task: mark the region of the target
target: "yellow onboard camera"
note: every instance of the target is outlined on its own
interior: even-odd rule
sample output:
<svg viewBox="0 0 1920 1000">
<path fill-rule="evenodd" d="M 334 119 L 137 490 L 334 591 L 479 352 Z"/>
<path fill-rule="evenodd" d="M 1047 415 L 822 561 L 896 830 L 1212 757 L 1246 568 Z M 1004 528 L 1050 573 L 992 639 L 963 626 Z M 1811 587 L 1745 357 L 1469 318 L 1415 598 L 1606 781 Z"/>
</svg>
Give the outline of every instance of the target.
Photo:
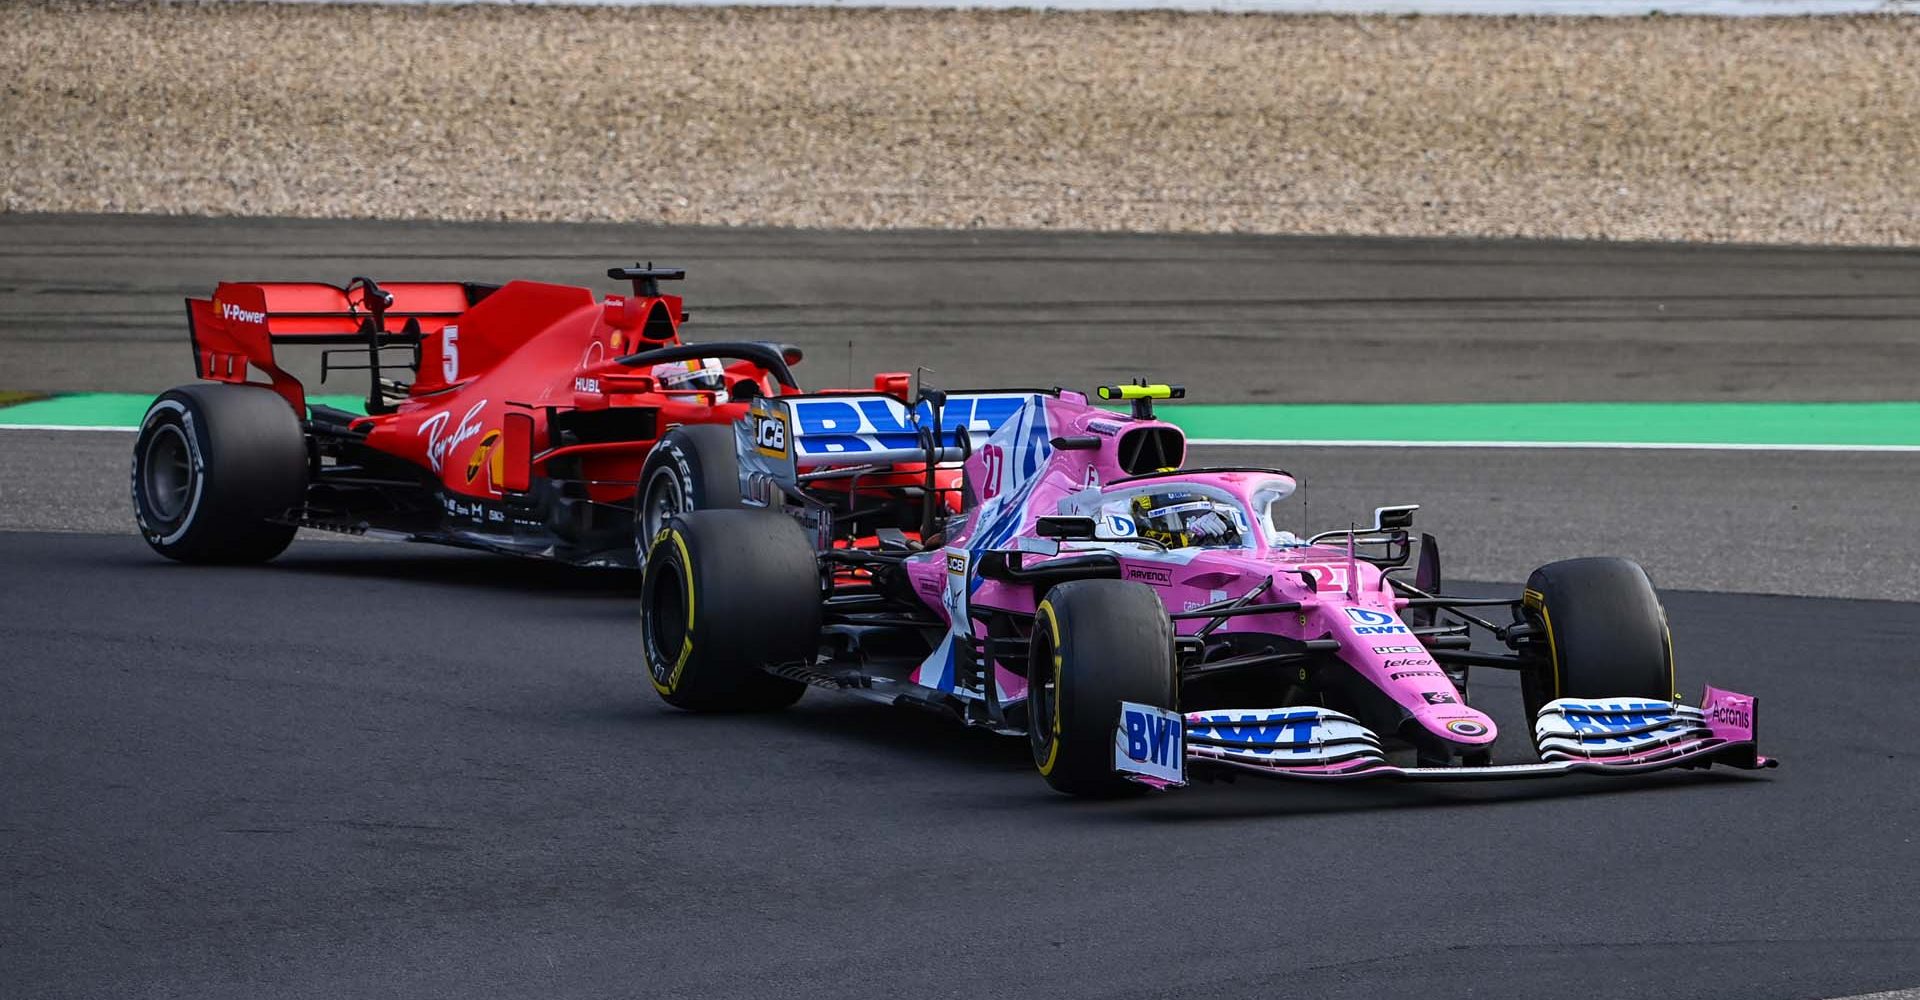
<svg viewBox="0 0 1920 1000">
<path fill-rule="evenodd" d="M 1096 394 L 1100 399 L 1110 401 L 1132 401 L 1132 416 L 1136 419 L 1153 419 L 1153 399 L 1181 399 L 1185 397 L 1184 385 L 1148 384 L 1140 380 L 1132 384 L 1104 385 L 1096 387 Z"/>
</svg>

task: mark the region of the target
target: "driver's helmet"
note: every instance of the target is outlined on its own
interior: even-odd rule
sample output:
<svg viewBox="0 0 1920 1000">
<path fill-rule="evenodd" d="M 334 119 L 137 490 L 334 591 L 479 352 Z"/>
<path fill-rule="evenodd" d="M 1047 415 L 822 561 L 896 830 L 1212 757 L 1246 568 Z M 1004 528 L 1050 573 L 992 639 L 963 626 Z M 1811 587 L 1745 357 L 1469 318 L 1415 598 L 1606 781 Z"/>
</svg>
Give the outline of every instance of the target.
<svg viewBox="0 0 1920 1000">
<path fill-rule="evenodd" d="M 1171 491 L 1136 495 L 1131 502 L 1131 514 L 1138 536 L 1158 541 L 1170 548 L 1197 547 L 1235 547 L 1240 544 L 1241 536 L 1234 507 L 1227 502 L 1189 491 Z"/>
<path fill-rule="evenodd" d="M 718 358 L 702 358 L 679 362 L 669 362 L 656 365 L 651 371 L 652 377 L 660 388 L 667 391 L 720 391 L 725 389 L 725 375 L 723 367 Z"/>
</svg>

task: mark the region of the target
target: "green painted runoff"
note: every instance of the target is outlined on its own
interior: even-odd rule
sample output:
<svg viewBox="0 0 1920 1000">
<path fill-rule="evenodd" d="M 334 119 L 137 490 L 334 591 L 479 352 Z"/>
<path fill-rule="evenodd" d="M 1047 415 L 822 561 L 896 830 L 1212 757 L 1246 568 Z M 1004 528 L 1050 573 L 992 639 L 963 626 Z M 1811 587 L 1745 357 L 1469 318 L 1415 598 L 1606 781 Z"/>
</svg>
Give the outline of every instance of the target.
<svg viewBox="0 0 1920 1000">
<path fill-rule="evenodd" d="M 1486 442 L 1559 444 L 1572 443 L 1875 446 L 1920 446 L 1920 402 L 1683 402 L 1362 404 L 1186 404 L 1162 402 L 1156 412 L 1199 440 Z M 0 424 L 131 428 L 138 424 L 152 397 L 119 393 L 79 393 L 0 404 Z M 360 396 L 319 396 L 314 401 L 362 413 Z"/>
</svg>

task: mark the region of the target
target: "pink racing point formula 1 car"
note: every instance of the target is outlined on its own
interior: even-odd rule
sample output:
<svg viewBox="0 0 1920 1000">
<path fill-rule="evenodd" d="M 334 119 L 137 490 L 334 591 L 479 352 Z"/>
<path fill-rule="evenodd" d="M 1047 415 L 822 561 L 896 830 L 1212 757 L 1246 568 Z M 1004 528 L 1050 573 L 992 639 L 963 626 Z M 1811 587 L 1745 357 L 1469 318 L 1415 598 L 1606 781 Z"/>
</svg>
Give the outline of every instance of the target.
<svg viewBox="0 0 1920 1000">
<path fill-rule="evenodd" d="M 1378 508 L 1370 525 L 1299 537 L 1277 526 L 1274 508 L 1297 488 L 1286 472 L 1248 468 L 1182 469 L 1186 442 L 1179 428 L 1153 418 L 1153 400 L 1184 396 L 1176 386 L 1103 386 L 1102 399 L 1132 401 L 1131 417 L 1096 407 L 1076 392 L 1027 390 L 1018 409 L 981 423 L 968 402 L 1015 393 L 946 393 L 865 415 L 859 396 L 759 398 L 735 429 L 747 510 L 697 510 L 671 518 L 652 541 L 643 586 L 645 655 L 655 688 L 669 703 L 693 710 L 769 709 L 791 704 L 808 685 L 946 712 L 968 723 L 1029 737 L 1038 770 L 1058 791 L 1101 796 L 1228 771 L 1308 780 L 1517 778 L 1574 772 L 1629 773 L 1672 767 L 1771 767 L 1757 751 L 1755 699 L 1709 687 L 1697 707 L 1679 704 L 1665 613 L 1645 572 L 1622 558 L 1575 559 L 1540 567 L 1516 598 L 1443 596 L 1432 536 L 1412 560 L 1412 505 Z M 851 476 L 911 457 L 933 465 L 963 462 L 962 508 L 919 542 L 886 530 L 854 547 L 803 487 L 823 476 Z M 1467 667 L 1518 670 L 1538 761 L 1494 766 L 1495 721 L 1467 699 Z M 1471 648 L 1477 633 L 1501 644 L 1499 653 Z"/>
</svg>

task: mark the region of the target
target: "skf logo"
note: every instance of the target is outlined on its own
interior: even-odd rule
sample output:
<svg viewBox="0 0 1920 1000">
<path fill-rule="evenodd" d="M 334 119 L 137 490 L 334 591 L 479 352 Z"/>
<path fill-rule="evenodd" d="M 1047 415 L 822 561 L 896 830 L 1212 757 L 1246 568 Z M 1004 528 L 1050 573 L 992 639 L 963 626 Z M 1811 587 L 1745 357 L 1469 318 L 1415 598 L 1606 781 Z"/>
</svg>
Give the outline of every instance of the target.
<svg viewBox="0 0 1920 1000">
<path fill-rule="evenodd" d="M 1396 618 L 1391 614 L 1356 608 L 1346 608 L 1345 612 L 1353 626 L 1356 635 L 1403 635 L 1410 634 L 1408 627 L 1398 623 Z"/>
<path fill-rule="evenodd" d="M 234 305 L 215 300 L 213 304 L 215 309 L 222 318 L 228 321 L 252 324 L 262 324 L 266 322 L 267 314 L 263 311 L 246 310 Z"/>
</svg>

